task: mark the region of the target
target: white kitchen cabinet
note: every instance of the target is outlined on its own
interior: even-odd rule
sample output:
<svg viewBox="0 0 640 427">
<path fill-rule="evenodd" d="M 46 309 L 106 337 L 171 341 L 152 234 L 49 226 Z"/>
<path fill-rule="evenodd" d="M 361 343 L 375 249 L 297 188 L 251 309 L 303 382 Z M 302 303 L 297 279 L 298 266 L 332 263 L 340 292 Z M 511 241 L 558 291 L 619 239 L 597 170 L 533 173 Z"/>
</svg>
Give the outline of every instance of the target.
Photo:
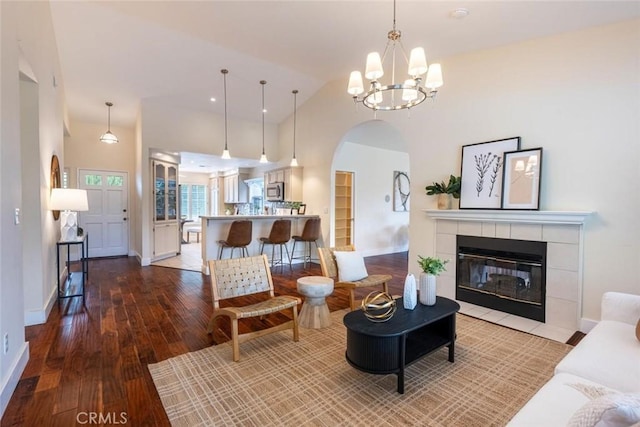
<svg viewBox="0 0 640 427">
<path fill-rule="evenodd" d="M 264 180 L 266 185 L 278 182 L 284 182 L 284 201 L 295 201 L 302 202 L 302 177 L 303 175 L 302 168 L 298 167 L 296 168 L 282 168 L 266 172 Z"/>
<path fill-rule="evenodd" d="M 248 187 L 244 181 L 246 176 L 239 174 L 232 174 L 234 175 L 224 176 L 224 197 L 225 203 L 248 203 L 248 196 L 249 194 Z"/>
<path fill-rule="evenodd" d="M 179 228 L 178 207 L 177 203 L 178 197 L 178 165 L 172 163 L 154 160 L 153 163 L 154 206 L 153 229 L 154 246 L 153 251 L 154 259 L 175 255 L 180 252 L 180 239 Z"/>
</svg>

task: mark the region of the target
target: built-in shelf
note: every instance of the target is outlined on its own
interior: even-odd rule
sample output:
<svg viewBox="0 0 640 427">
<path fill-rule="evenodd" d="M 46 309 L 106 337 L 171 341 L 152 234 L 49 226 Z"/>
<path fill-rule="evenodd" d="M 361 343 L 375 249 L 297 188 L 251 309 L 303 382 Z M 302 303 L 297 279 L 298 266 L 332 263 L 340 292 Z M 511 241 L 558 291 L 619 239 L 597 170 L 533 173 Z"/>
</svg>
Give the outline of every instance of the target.
<svg viewBox="0 0 640 427">
<path fill-rule="evenodd" d="M 583 224 L 595 212 L 589 211 L 523 211 L 501 210 L 472 210 L 460 209 L 446 210 L 428 209 L 423 211 L 430 217 L 434 219 L 445 220 L 468 221 L 495 222 L 523 223 L 536 224 Z"/>
</svg>

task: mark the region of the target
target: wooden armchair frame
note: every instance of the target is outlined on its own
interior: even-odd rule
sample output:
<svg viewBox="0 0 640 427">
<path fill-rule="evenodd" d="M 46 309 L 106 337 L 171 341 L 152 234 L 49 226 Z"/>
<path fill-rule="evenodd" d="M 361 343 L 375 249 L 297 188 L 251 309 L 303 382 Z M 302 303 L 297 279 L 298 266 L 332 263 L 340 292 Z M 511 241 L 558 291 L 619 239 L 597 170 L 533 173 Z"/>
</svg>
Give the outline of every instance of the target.
<svg viewBox="0 0 640 427">
<path fill-rule="evenodd" d="M 240 357 L 239 346 L 241 342 L 271 333 L 287 329 L 293 329 L 293 338 L 295 342 L 299 341 L 299 337 L 297 317 L 297 306 L 302 302 L 299 298 L 291 296 L 274 296 L 274 290 L 272 277 L 266 255 L 220 260 L 210 260 L 209 264 L 214 310 L 209 323 L 208 332 L 212 334 L 218 317 L 229 317 L 231 324 L 231 340 L 233 351 L 233 360 L 238 361 Z M 293 320 L 269 328 L 242 334 L 238 333 L 238 320 L 244 318 L 257 317 L 285 310 L 291 309 Z M 269 298 L 260 302 L 245 306 L 219 307 L 220 300 L 265 292 Z"/>
<path fill-rule="evenodd" d="M 347 288 L 349 291 L 349 301 L 351 311 L 355 310 L 357 306 L 355 299 L 355 290 L 359 288 L 377 286 L 382 286 L 383 291 L 388 293 L 388 282 L 392 279 L 392 275 L 380 275 L 378 274 L 370 275 L 363 279 L 356 281 L 338 281 L 339 273 L 338 268 L 334 254 L 335 251 L 355 251 L 353 244 L 348 246 L 325 248 L 318 248 L 318 253 L 323 276 L 334 278 L 335 283 L 334 288 Z"/>
</svg>

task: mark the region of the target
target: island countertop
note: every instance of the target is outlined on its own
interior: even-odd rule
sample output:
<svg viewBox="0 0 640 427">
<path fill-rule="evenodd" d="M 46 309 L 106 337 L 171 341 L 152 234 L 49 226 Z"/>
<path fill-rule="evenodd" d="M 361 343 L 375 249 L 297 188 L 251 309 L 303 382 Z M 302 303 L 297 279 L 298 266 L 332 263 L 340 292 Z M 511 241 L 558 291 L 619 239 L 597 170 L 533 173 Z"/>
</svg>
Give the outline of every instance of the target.
<svg viewBox="0 0 640 427">
<path fill-rule="evenodd" d="M 260 254 L 260 238 L 269 236 L 273 222 L 280 219 L 287 219 L 291 221 L 291 235 L 301 235 L 306 221 L 311 218 L 319 218 L 319 215 L 306 215 L 232 215 L 200 216 L 202 228 L 201 248 L 202 252 L 202 266 L 201 271 L 205 274 L 209 274 L 208 264 L 208 260 L 216 259 L 219 251 L 219 246 L 218 242 L 227 238 L 232 222 L 238 220 L 247 220 L 252 221 L 252 238 L 250 243 L 247 248 L 250 256 Z M 296 248 L 296 256 L 300 256 L 302 251 L 304 251 L 304 245 L 298 245 Z M 224 254 L 224 258 L 228 257 L 231 251 L 227 250 Z M 290 250 L 292 245 L 289 243 Z"/>
</svg>

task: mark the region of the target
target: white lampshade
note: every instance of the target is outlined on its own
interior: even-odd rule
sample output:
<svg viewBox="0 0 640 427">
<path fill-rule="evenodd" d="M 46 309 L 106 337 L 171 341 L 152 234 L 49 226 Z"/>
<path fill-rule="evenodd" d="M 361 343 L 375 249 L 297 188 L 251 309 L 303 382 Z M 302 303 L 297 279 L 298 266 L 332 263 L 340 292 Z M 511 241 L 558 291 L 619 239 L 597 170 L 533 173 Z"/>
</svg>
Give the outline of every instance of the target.
<svg viewBox="0 0 640 427">
<path fill-rule="evenodd" d="M 350 75 L 348 86 L 348 93 L 352 95 L 352 96 L 356 96 L 364 92 L 364 87 L 361 73 L 358 71 L 352 71 Z"/>
<path fill-rule="evenodd" d="M 89 211 L 88 204 L 87 191 L 82 189 L 67 189 L 53 188 L 51 195 L 50 206 L 51 210 L 57 210 L 61 211 L 60 216 L 61 241 L 72 241 L 78 239 L 78 216 L 77 211 Z"/>
<path fill-rule="evenodd" d="M 51 194 L 50 206 L 51 210 L 57 210 L 62 211 L 66 210 L 73 211 L 88 211 L 88 204 L 87 191 L 82 189 L 53 188 Z"/>
<path fill-rule="evenodd" d="M 224 149 L 221 158 L 224 159 L 231 159 L 230 153 L 228 149 Z"/>
<path fill-rule="evenodd" d="M 422 47 L 418 47 L 411 50 L 410 55 L 409 66 L 408 71 L 410 76 L 416 77 L 425 73 L 428 69 L 424 50 Z"/>
<path fill-rule="evenodd" d="M 415 80 L 411 79 L 409 79 L 404 82 L 404 86 L 409 88 L 407 88 L 403 89 L 402 94 L 402 100 L 405 101 L 411 101 L 417 99 L 418 95 L 418 94 L 416 89 L 412 89 L 410 88 L 415 88 L 416 84 Z"/>
<path fill-rule="evenodd" d="M 293 167 L 298 167 L 299 165 L 297 159 L 294 157 L 293 157 L 290 163 L 290 166 Z"/>
<path fill-rule="evenodd" d="M 434 89 L 442 86 L 443 84 L 442 70 L 440 64 L 431 64 L 428 69 L 425 86 L 430 89 Z"/>
<path fill-rule="evenodd" d="M 381 58 L 379 52 L 370 52 L 367 57 L 365 73 L 365 77 L 370 80 L 376 80 L 384 75 Z"/>
<path fill-rule="evenodd" d="M 262 153 L 262 154 L 259 161 L 261 163 L 268 163 L 268 161 L 267 157 L 265 153 Z"/>
</svg>

